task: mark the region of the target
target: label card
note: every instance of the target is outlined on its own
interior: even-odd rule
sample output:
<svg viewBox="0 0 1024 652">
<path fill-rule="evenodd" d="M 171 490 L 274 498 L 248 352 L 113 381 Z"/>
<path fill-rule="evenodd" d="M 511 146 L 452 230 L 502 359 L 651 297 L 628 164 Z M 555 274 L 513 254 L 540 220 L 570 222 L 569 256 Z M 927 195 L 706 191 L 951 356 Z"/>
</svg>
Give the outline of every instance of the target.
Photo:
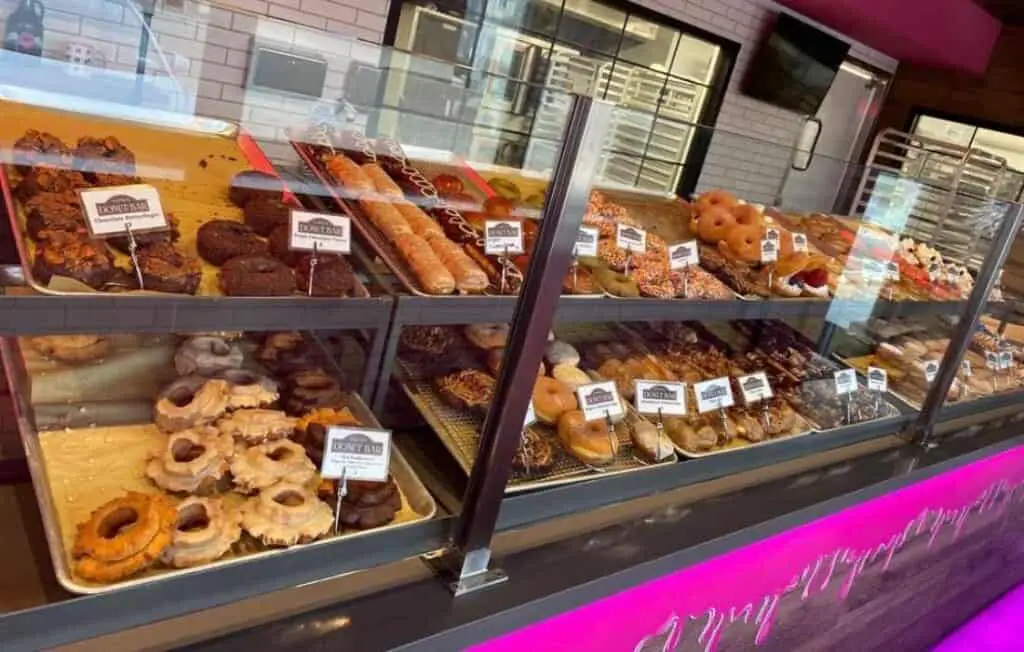
<svg viewBox="0 0 1024 652">
<path fill-rule="evenodd" d="M 1011 368 L 1013 363 L 1013 355 L 1011 351 L 1003 351 L 999 353 L 999 357 L 998 362 L 1000 370 L 1005 370 Z"/>
<path fill-rule="evenodd" d="M 999 359 L 998 354 L 992 351 L 986 351 L 985 356 L 986 361 L 986 365 L 989 369 L 994 370 L 999 370 Z"/>
<path fill-rule="evenodd" d="M 621 248 L 630 251 L 642 253 L 646 251 L 646 231 L 637 227 L 621 224 L 617 224 L 616 231 L 616 245 Z"/>
<path fill-rule="evenodd" d="M 930 383 L 934 381 L 939 370 L 940 362 L 933 360 L 929 360 L 924 363 L 924 372 L 927 382 Z"/>
<path fill-rule="evenodd" d="M 962 361 L 962 376 L 965 378 L 970 378 L 972 375 L 972 368 L 970 360 L 966 359 Z"/>
<path fill-rule="evenodd" d="M 694 388 L 697 399 L 697 406 L 700 413 L 731 407 L 735 404 L 729 377 L 721 377 L 694 384 Z"/>
<path fill-rule="evenodd" d="M 762 263 L 774 262 L 778 260 L 778 247 L 777 240 L 773 240 L 766 237 L 761 240 L 761 247 L 760 251 Z"/>
<path fill-rule="evenodd" d="M 796 252 L 808 252 L 808 243 L 807 236 L 803 233 L 793 233 L 792 237 L 793 251 Z"/>
<path fill-rule="evenodd" d="M 901 279 L 901 274 L 899 264 L 895 261 L 889 261 L 886 266 L 886 280 L 897 282 Z"/>
<path fill-rule="evenodd" d="M 315 246 L 317 253 L 349 254 L 351 250 L 351 225 L 350 218 L 339 215 L 315 213 L 297 210 L 292 210 L 290 217 L 290 226 L 288 246 L 290 250 L 301 251 L 313 251 Z"/>
<path fill-rule="evenodd" d="M 605 381 L 578 386 L 576 391 L 578 400 L 584 415 L 585 420 L 592 421 L 604 419 L 609 416 L 615 418 L 623 415 L 623 407 L 620 401 L 616 386 L 614 381 Z"/>
<path fill-rule="evenodd" d="M 136 234 L 167 230 L 169 226 L 161 204 L 159 193 L 153 186 L 141 184 L 82 190 L 79 193 L 89 231 L 92 236 L 99 238 L 126 235 L 126 225 Z"/>
<path fill-rule="evenodd" d="M 681 382 L 657 381 L 635 380 L 635 405 L 638 411 L 643 414 L 656 415 L 660 413 L 665 416 L 685 416 L 687 412 L 686 385 Z"/>
<path fill-rule="evenodd" d="M 770 384 L 764 371 L 738 377 L 737 379 L 745 404 L 750 404 L 772 398 L 773 394 Z"/>
<path fill-rule="evenodd" d="M 578 232 L 573 255 L 581 257 L 598 257 L 599 230 L 595 227 L 582 226 Z"/>
<path fill-rule="evenodd" d="M 845 369 L 834 372 L 834 381 L 836 393 L 840 395 L 852 393 L 858 389 L 858 385 L 856 373 L 854 369 Z"/>
<path fill-rule="evenodd" d="M 695 266 L 699 264 L 699 246 L 695 239 L 690 241 L 675 244 L 668 246 L 668 253 L 671 270 L 683 269 L 690 266 Z"/>
<path fill-rule="evenodd" d="M 869 366 L 867 372 L 867 386 L 870 391 L 884 392 L 888 392 L 888 383 L 887 370 L 878 367 Z"/>
<path fill-rule="evenodd" d="M 531 399 L 528 404 L 527 410 L 524 422 L 524 430 L 528 427 L 534 424 L 537 420 L 534 405 L 532 399 Z"/>
<path fill-rule="evenodd" d="M 328 430 L 324 446 L 324 452 L 321 468 L 321 476 L 326 479 L 339 479 L 344 475 L 347 480 L 381 482 L 387 481 L 389 474 L 391 443 L 391 431 L 343 426 L 330 426 Z"/>
<path fill-rule="evenodd" d="M 485 220 L 485 253 L 489 255 L 500 256 L 507 254 L 524 254 L 524 243 L 522 223 L 515 220 Z"/>
</svg>

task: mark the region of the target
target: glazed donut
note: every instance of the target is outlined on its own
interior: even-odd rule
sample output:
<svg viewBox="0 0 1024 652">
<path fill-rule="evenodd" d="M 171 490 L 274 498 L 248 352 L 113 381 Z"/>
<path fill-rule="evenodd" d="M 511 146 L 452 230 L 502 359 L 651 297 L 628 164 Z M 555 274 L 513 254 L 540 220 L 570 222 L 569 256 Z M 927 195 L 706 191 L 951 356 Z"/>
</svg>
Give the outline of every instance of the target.
<svg viewBox="0 0 1024 652">
<path fill-rule="evenodd" d="M 466 337 L 470 343 L 479 348 L 487 350 L 497 348 L 502 348 L 506 345 L 510 329 L 508 324 L 475 324 L 466 327 L 464 331 Z"/>
<path fill-rule="evenodd" d="M 274 403 L 279 397 L 277 383 L 270 378 L 244 369 L 227 369 L 218 373 L 215 377 L 227 381 L 230 386 L 230 393 L 228 399 L 228 410 L 266 407 Z"/>
<path fill-rule="evenodd" d="M 576 365 L 565 363 L 555 365 L 551 371 L 551 375 L 557 380 L 563 383 L 574 390 L 581 385 L 592 382 L 589 376 Z"/>
<path fill-rule="evenodd" d="M 561 364 L 568 364 L 574 366 L 578 365 L 580 361 L 580 356 L 577 350 L 569 344 L 562 341 L 556 340 L 549 343 L 545 352 L 544 357 L 545 362 L 552 368 Z"/>
<path fill-rule="evenodd" d="M 606 465 L 614 462 L 618 447 L 618 437 L 613 436 L 604 420 L 586 421 L 582 412 L 578 410 L 572 410 L 564 413 L 559 419 L 557 430 L 559 439 L 567 452 L 585 464 L 592 465 Z"/>
<path fill-rule="evenodd" d="M 234 440 L 250 445 L 260 444 L 290 436 L 293 432 L 297 423 L 297 419 L 287 416 L 283 411 L 254 408 L 240 409 L 221 419 L 216 424 L 220 433 L 230 437 Z"/>
<path fill-rule="evenodd" d="M 259 444 L 236 454 L 231 461 L 230 469 L 238 492 L 248 494 L 263 489 L 281 481 L 303 484 L 311 480 L 316 472 L 316 468 L 307 456 L 303 447 L 296 443 L 286 439 Z"/>
<path fill-rule="evenodd" d="M 165 432 L 174 432 L 212 423 L 226 413 L 231 388 L 226 381 L 218 379 L 207 379 L 200 376 L 186 376 L 175 381 L 162 392 L 154 407 L 154 419 L 158 428 Z"/>
<path fill-rule="evenodd" d="M 125 496 L 109 501 L 93 511 L 88 521 L 78 525 L 72 553 L 75 574 L 87 580 L 101 582 L 112 582 L 131 576 L 149 567 L 171 543 L 171 533 L 176 517 L 176 509 L 166 496 L 129 492 Z"/>
<path fill-rule="evenodd" d="M 190 497 L 177 506 L 177 516 L 170 546 L 162 555 L 162 562 L 175 568 L 185 568 L 212 562 L 226 554 L 241 536 L 241 513 L 237 510 L 225 508 L 222 499 Z"/>
<path fill-rule="evenodd" d="M 720 189 L 715 189 L 702 194 L 697 198 L 696 205 L 697 213 L 702 216 L 707 211 L 713 208 L 718 207 L 729 209 L 736 205 L 738 201 L 736 197 L 727 191 Z"/>
<path fill-rule="evenodd" d="M 223 370 L 239 368 L 243 362 L 243 353 L 238 347 L 216 337 L 199 336 L 191 338 L 182 344 L 178 349 L 174 358 L 175 369 L 179 375 L 198 374 L 202 376 L 212 376 Z"/>
<path fill-rule="evenodd" d="M 567 385 L 555 379 L 547 377 L 541 377 L 536 381 L 532 395 L 535 412 L 540 421 L 551 424 L 557 423 L 560 416 L 568 411 L 577 409 L 577 402 L 572 389 Z"/>
<path fill-rule="evenodd" d="M 736 219 L 728 209 L 723 207 L 711 207 L 702 213 L 698 225 L 698 234 L 701 240 L 708 243 L 715 244 L 726 239 L 736 227 Z"/>
<path fill-rule="evenodd" d="M 176 432 L 168 437 L 166 445 L 151 456 L 146 468 L 146 475 L 164 491 L 206 494 L 214 492 L 229 470 L 229 460 L 234 452 L 234 443 L 232 438 L 210 427 Z"/>
<path fill-rule="evenodd" d="M 70 363 L 81 363 L 93 361 L 106 355 L 110 348 L 110 342 L 108 338 L 97 335 L 79 334 L 81 335 L 65 335 L 37 336 L 28 338 L 29 342 L 39 353 L 48 358 L 59 362 Z"/>
<path fill-rule="evenodd" d="M 262 490 L 259 495 L 248 500 L 241 508 L 242 527 L 251 535 L 269 546 L 289 546 L 313 541 L 328 533 L 333 526 L 333 510 L 311 491 L 300 484 L 281 482 Z"/>
<path fill-rule="evenodd" d="M 763 213 L 755 206 L 751 204 L 739 204 L 730 208 L 730 212 L 734 216 L 736 224 L 742 226 L 750 226 L 761 227 L 765 224 Z"/>
<path fill-rule="evenodd" d="M 727 246 L 728 256 L 746 263 L 759 263 L 761 258 L 761 240 L 762 230 L 757 227 L 734 227 L 724 242 Z M 719 243 L 720 250 L 723 243 Z"/>
</svg>

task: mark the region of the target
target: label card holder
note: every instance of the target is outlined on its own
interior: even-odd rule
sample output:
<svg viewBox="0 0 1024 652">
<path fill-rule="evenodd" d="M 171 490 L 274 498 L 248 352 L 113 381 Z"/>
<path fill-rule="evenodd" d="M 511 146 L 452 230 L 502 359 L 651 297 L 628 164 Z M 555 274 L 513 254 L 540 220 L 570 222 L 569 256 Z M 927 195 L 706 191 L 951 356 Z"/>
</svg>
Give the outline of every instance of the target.
<svg viewBox="0 0 1024 652">
<path fill-rule="evenodd" d="M 503 256 L 509 254 L 524 254 L 524 243 L 522 223 L 516 220 L 485 220 L 485 251 L 486 255 Z"/>
<path fill-rule="evenodd" d="M 574 255 L 578 257 L 598 257 L 599 231 L 596 227 L 584 226 L 580 228 L 574 247 Z"/>
<path fill-rule="evenodd" d="M 687 412 L 686 384 L 681 382 L 661 381 L 634 380 L 636 398 L 634 402 L 637 411 L 643 414 L 665 416 L 685 416 Z"/>
<path fill-rule="evenodd" d="M 699 264 L 699 247 L 696 240 L 692 240 L 671 245 L 668 248 L 668 254 L 671 270 L 677 270 L 684 269 L 691 266 L 695 266 Z"/>
<path fill-rule="evenodd" d="M 794 252 L 801 252 L 805 253 L 809 250 L 807 237 L 806 234 L 797 232 L 792 234 L 792 243 Z"/>
<path fill-rule="evenodd" d="M 836 393 L 840 395 L 844 395 L 852 393 L 858 389 L 858 384 L 855 370 L 851 369 L 845 369 L 834 372 L 834 381 Z"/>
<path fill-rule="evenodd" d="M 773 393 L 768 379 L 765 372 L 761 371 L 752 374 L 736 377 L 745 403 L 749 405 L 757 402 L 764 401 L 773 397 Z"/>
<path fill-rule="evenodd" d="M 338 215 L 292 210 L 290 216 L 290 225 L 288 247 L 294 251 L 304 251 L 323 254 L 342 254 L 347 255 L 351 253 L 351 222 L 349 217 Z"/>
<path fill-rule="evenodd" d="M 881 367 L 869 366 L 867 370 L 867 388 L 872 391 L 884 393 L 888 391 L 888 380 L 887 371 Z"/>
<path fill-rule="evenodd" d="M 631 252 L 642 253 L 646 251 L 646 238 L 647 234 L 645 230 L 631 225 L 624 225 L 620 223 L 616 225 L 616 245 L 621 248 Z"/>
<path fill-rule="evenodd" d="M 939 362 L 934 360 L 930 360 L 924 362 L 923 369 L 927 383 L 932 383 L 935 379 L 939 370 Z"/>
<path fill-rule="evenodd" d="M 128 185 L 80 190 L 79 195 L 89 232 L 93 237 L 102 238 L 125 235 L 129 230 L 133 235 L 167 230 L 169 225 L 161 203 L 158 190 L 154 186 L 143 184 Z"/>
<path fill-rule="evenodd" d="M 703 413 L 732 407 L 735 403 L 730 381 L 727 376 L 696 383 L 694 389 L 697 399 L 698 412 Z"/>
<path fill-rule="evenodd" d="M 586 421 L 593 421 L 605 419 L 609 417 L 614 419 L 624 415 L 623 407 L 614 381 L 603 381 L 579 386 L 576 391 L 578 401 Z"/>
</svg>

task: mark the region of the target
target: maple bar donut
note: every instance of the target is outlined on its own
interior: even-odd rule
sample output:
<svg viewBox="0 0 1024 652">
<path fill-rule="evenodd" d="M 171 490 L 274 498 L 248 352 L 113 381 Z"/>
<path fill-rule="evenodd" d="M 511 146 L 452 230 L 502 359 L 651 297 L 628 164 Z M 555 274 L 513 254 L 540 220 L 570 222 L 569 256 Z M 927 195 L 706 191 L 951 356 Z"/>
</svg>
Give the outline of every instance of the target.
<svg viewBox="0 0 1024 652">
<path fill-rule="evenodd" d="M 287 416 L 283 411 L 255 408 L 245 408 L 237 410 L 218 421 L 217 427 L 221 433 L 231 437 L 235 440 L 250 445 L 261 444 L 265 442 L 286 438 L 293 433 L 298 419 Z"/>
<path fill-rule="evenodd" d="M 231 462 L 230 468 L 238 491 L 246 494 L 263 489 L 281 481 L 302 484 L 310 481 L 316 473 L 316 468 L 301 445 L 285 439 L 257 445 L 236 453 Z"/>
<path fill-rule="evenodd" d="M 162 561 L 173 568 L 183 568 L 196 566 L 214 561 L 224 556 L 241 537 L 241 514 L 239 510 L 225 507 L 222 499 L 190 497 L 178 505 L 175 526 L 172 534 L 171 545 L 163 552 Z"/>
<path fill-rule="evenodd" d="M 537 378 L 532 395 L 535 412 L 540 421 L 550 424 L 556 424 L 563 413 L 577 409 L 577 402 L 572 390 L 568 385 L 549 377 Z"/>
<path fill-rule="evenodd" d="M 230 392 L 230 387 L 226 380 L 214 379 L 207 379 L 200 376 L 186 376 L 175 381 L 162 392 L 154 407 L 154 419 L 158 428 L 165 432 L 174 432 L 212 423 L 221 417 L 227 409 Z"/>
<path fill-rule="evenodd" d="M 704 193 L 697 198 L 696 205 L 697 210 L 703 220 L 703 213 L 712 208 L 719 207 L 728 209 L 738 204 L 738 200 L 733 194 L 721 189 L 716 189 Z"/>
<path fill-rule="evenodd" d="M 228 409 L 233 410 L 245 408 L 261 408 L 269 406 L 279 399 L 277 383 L 269 377 L 250 371 L 242 369 L 227 369 L 216 374 L 217 378 L 225 380 L 230 384 L 230 390 L 228 401 Z"/>
<path fill-rule="evenodd" d="M 736 218 L 727 208 L 719 207 L 712 207 L 702 213 L 698 225 L 698 234 L 701 240 L 707 243 L 714 244 L 726 239 L 737 226 Z"/>
<path fill-rule="evenodd" d="M 269 546 L 288 546 L 311 542 L 328 533 L 333 526 L 333 510 L 310 490 L 300 484 L 280 482 L 261 491 L 259 495 L 251 498 L 242 506 L 242 527 L 251 535 Z"/>
<path fill-rule="evenodd" d="M 146 475 L 158 486 L 166 491 L 200 494 L 213 493 L 229 471 L 229 461 L 235 451 L 232 437 L 220 434 L 216 428 L 204 427 L 174 433 L 168 437 L 166 445 L 151 456 L 146 468 Z"/>
<path fill-rule="evenodd" d="M 236 345 L 228 343 L 224 339 L 216 337 L 200 336 L 189 339 L 180 346 L 175 354 L 174 361 L 175 369 L 179 375 L 197 374 L 203 376 L 213 376 L 221 371 L 240 368 L 244 358 L 241 349 Z"/>
<path fill-rule="evenodd" d="M 130 492 L 124 496 L 111 500 L 93 511 L 89 519 L 78 526 L 72 552 L 74 572 L 85 580 L 99 582 L 113 582 L 133 575 L 151 566 L 171 543 L 171 533 L 176 517 L 176 511 L 171 501 L 165 496 Z"/>
</svg>

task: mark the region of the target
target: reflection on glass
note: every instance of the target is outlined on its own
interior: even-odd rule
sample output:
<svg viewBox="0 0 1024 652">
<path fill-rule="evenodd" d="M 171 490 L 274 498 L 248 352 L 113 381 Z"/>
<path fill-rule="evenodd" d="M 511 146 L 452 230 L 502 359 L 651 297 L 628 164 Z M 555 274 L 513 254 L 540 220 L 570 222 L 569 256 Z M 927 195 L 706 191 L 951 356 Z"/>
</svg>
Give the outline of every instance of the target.
<svg viewBox="0 0 1024 652">
<path fill-rule="evenodd" d="M 719 47 L 715 45 L 688 35 L 682 35 L 670 70 L 673 75 L 693 79 L 705 84 L 710 83 L 721 51 Z"/>
<path fill-rule="evenodd" d="M 661 99 L 667 75 L 642 67 L 626 63 L 621 61 L 617 61 L 611 71 L 605 99 L 614 102 L 618 105 L 647 111 L 653 113 L 656 109 Z"/>
<path fill-rule="evenodd" d="M 545 35 L 553 35 L 558 25 L 561 3 L 544 0 L 511 0 L 503 2 L 486 2 L 484 18 L 486 22 L 498 23 L 528 32 Z"/>
<path fill-rule="evenodd" d="M 424 56 L 467 65 L 471 63 L 478 29 L 476 23 L 424 6 L 408 4 L 403 7 L 394 41 L 396 48 L 413 52 Z"/>
<path fill-rule="evenodd" d="M 626 20 L 625 12 L 594 0 L 576 0 L 566 6 L 558 27 L 557 40 L 614 56 L 619 49 L 620 39 Z"/>
<path fill-rule="evenodd" d="M 652 22 L 632 14 L 628 19 L 619 54 L 620 58 L 642 65 L 661 72 L 666 72 L 674 54 L 679 37 L 679 32 L 674 28 Z"/>
</svg>

